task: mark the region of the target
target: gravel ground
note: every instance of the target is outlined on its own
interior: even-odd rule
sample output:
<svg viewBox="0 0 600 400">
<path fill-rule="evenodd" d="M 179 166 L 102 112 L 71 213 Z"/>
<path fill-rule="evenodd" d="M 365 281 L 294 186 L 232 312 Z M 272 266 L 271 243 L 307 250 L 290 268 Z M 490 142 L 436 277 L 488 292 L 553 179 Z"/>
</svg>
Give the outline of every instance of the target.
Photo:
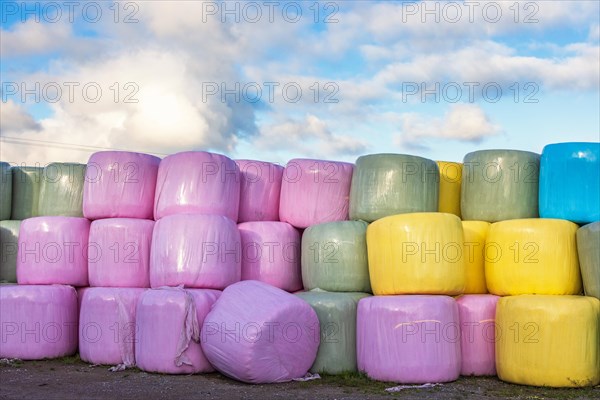
<svg viewBox="0 0 600 400">
<path fill-rule="evenodd" d="M 3 363 L 0 367 L 0 399 L 61 399 L 139 399 L 144 400 L 160 398 L 177 399 L 189 398 L 262 399 L 394 399 L 496 399 L 504 398 L 517 399 L 600 399 L 600 387 L 579 389 L 556 389 L 521 386 L 504 383 L 495 378 L 462 378 L 455 382 L 425 389 L 407 389 L 400 392 L 388 393 L 384 390 L 396 384 L 371 381 L 358 374 L 350 374 L 342 376 L 327 376 L 315 381 L 264 385 L 249 385 L 234 381 L 216 373 L 203 375 L 185 375 L 181 376 L 150 374 L 134 369 L 118 372 L 109 372 L 107 366 L 91 366 L 74 357 L 56 360 Z"/>
</svg>

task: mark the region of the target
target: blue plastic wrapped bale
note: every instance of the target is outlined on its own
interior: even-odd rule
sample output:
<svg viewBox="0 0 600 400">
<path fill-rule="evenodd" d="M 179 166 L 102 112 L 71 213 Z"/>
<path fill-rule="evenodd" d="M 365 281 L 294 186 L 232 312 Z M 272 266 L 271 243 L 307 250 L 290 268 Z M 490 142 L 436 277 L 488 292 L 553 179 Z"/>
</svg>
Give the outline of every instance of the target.
<svg viewBox="0 0 600 400">
<path fill-rule="evenodd" d="M 539 196 L 539 213 L 541 218 L 551 218 L 566 219 L 581 224 L 590 223 L 600 220 L 600 143 L 571 142 L 567 143 L 550 144 L 544 147 L 541 158 Z"/>
<path fill-rule="evenodd" d="M 491 222 L 495 222 L 513 219 L 538 218 L 539 155 L 531 152 L 512 150 L 482 150 L 469 153 L 464 157 L 461 193 L 461 214 L 463 220 L 475 220 Z"/>
<path fill-rule="evenodd" d="M 5 162 L 0 162 L 0 220 L 9 220 L 11 216 L 12 183 L 12 173 L 11 168 L 9 164 Z"/>
<path fill-rule="evenodd" d="M 600 299 L 600 221 L 586 225 L 578 229 L 577 234 L 577 247 L 584 290 L 586 296 L 592 296 Z"/>
</svg>

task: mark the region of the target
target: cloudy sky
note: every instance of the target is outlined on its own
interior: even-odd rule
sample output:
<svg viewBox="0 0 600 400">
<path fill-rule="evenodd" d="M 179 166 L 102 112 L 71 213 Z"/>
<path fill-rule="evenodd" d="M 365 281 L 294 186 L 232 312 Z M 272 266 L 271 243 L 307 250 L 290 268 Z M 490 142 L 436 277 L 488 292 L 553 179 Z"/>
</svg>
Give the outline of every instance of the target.
<svg viewBox="0 0 600 400">
<path fill-rule="evenodd" d="M 184 150 L 209 150 L 237 157 L 285 163 L 290 158 L 305 157 L 353 161 L 361 154 L 386 152 L 414 154 L 438 160 L 460 161 L 467 152 L 489 148 L 511 148 L 540 152 L 545 144 L 563 141 L 598 141 L 600 129 L 600 52 L 599 1 L 544 1 L 396 2 L 392 1 L 268 2 L 207 2 L 190 0 L 176 1 L 2 2 L 0 71 L 2 84 L 0 160 L 41 165 L 53 161 L 86 161 L 92 152 L 105 149 L 121 149 L 165 155 Z"/>
</svg>

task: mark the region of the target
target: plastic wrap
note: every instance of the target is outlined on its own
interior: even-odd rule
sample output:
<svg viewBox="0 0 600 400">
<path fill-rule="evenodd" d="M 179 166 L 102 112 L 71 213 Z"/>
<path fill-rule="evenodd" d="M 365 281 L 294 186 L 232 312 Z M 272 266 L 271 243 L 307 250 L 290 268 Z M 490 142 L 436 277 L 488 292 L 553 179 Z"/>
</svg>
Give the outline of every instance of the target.
<svg viewBox="0 0 600 400">
<path fill-rule="evenodd" d="M 0 221 L 0 247 L 1 251 L 0 262 L 0 282 L 9 282 L 14 283 L 17 281 L 16 274 L 16 268 L 18 252 L 18 238 L 21 221 L 7 220 L 3 221 Z"/>
<path fill-rule="evenodd" d="M 366 231 L 368 224 L 363 221 L 341 221 L 312 226 L 306 229 L 302 237 L 302 255 L 301 259 L 303 284 L 305 289 L 309 290 L 317 288 L 324 290 L 339 292 L 371 292 L 367 255 Z"/>
<path fill-rule="evenodd" d="M 566 387 L 592 386 L 600 384 L 600 300 L 593 297 L 575 296 L 525 295 L 504 297 L 497 303 L 496 320 L 498 339 L 496 346 L 496 365 L 498 376 L 501 380 L 513 383 L 537 386 Z"/>
<path fill-rule="evenodd" d="M 179 214 L 166 217 L 156 222 L 153 234 L 150 261 L 150 287 L 173 286 L 182 285 L 197 288 L 223 289 L 229 285 L 241 279 L 241 240 L 239 232 L 235 223 L 224 216 L 213 215 Z"/>
<path fill-rule="evenodd" d="M 376 154 L 358 157 L 352 180 L 350 199 L 350 219 L 367 221 L 371 222 L 384 217 L 397 214 L 419 212 L 434 212 L 438 210 L 439 179 L 439 169 L 434 161 L 421 157 L 397 154 Z"/>
<path fill-rule="evenodd" d="M 238 222 L 265 221 L 279 221 L 279 212 L 280 196 L 284 167 L 276 164 L 261 161 L 249 160 L 235 160 L 240 170 L 241 186 Z"/>
<path fill-rule="evenodd" d="M 439 190 L 438 211 L 441 212 L 454 214 L 460 218 L 461 216 L 460 202 L 461 194 L 462 170 L 462 163 L 452 162 L 437 161 L 440 177 Z"/>
<path fill-rule="evenodd" d="M 26 167 L 13 167 L 12 172 L 13 176 L 12 180 L 13 184 L 12 199 L 12 213 L 11 218 L 16 221 L 38 216 L 39 196 L 41 186 L 43 169 L 42 167 Z"/>
<path fill-rule="evenodd" d="M 94 364 L 106 364 L 131 366 L 135 365 L 135 359 L 134 350 L 136 338 L 136 310 L 139 297 L 144 293 L 145 289 L 129 288 L 88 288 L 81 291 L 79 327 L 79 354 L 82 360 Z"/>
<path fill-rule="evenodd" d="M 200 343 L 204 321 L 206 316 L 221 293 L 220 291 L 203 289 L 184 289 L 180 288 L 164 288 L 147 290 L 140 298 L 137 309 L 136 322 L 137 335 L 135 347 L 136 363 L 139 368 L 145 371 L 172 374 L 212 373 L 214 369 L 205 356 Z"/>
<path fill-rule="evenodd" d="M 90 158 L 88 162 L 83 193 L 83 212 L 85 217 L 89 219 L 112 218 L 130 218 L 153 219 L 154 198 L 160 158 L 146 154 L 120 151 L 105 151 L 94 153 Z"/>
<path fill-rule="evenodd" d="M 373 293 L 377 295 L 402 294 L 461 294 L 465 289 L 466 273 L 463 255 L 463 231 L 460 219 L 454 215 L 443 213 L 414 213 L 387 217 L 372 223 L 367 229 L 367 242 L 370 279 Z"/>
<path fill-rule="evenodd" d="M 282 290 L 259 281 L 243 281 L 230 286 L 225 290 L 204 321 L 201 343 L 206 357 L 218 371 L 232 378 L 248 383 L 264 383 L 283 382 L 304 376 L 314 362 L 319 345 L 319 322 L 315 311 L 303 300 Z"/>
<path fill-rule="evenodd" d="M 348 220 L 348 214 L 350 185 L 354 166 L 350 163 L 307 159 L 293 159 L 288 162 L 284 171 L 281 190 L 279 217 L 281 221 L 287 222 L 298 228 L 305 228 L 313 225 L 327 222 Z"/>
<path fill-rule="evenodd" d="M 357 372 L 356 349 L 356 323 L 357 305 L 359 300 L 370 295 L 363 293 L 338 293 L 318 291 L 311 291 L 295 294 L 306 302 L 315 310 L 319 321 L 321 338 L 317 356 L 310 370 L 314 373 L 339 374 L 345 372 Z"/>
<path fill-rule="evenodd" d="M 594 222 L 600 220 L 600 143 L 560 143 L 545 146 L 542 153 L 540 175 L 539 212 L 541 217 L 565 219 L 582 224 Z"/>
<path fill-rule="evenodd" d="M 225 216 L 237 223 L 240 195 L 240 175 L 238 166 L 234 161 L 223 155 L 199 151 L 191 151 L 179 153 L 165 157 L 160 163 L 157 179 L 154 208 L 154 216 L 156 220 L 169 215 L 187 213 L 193 213 L 219 215 Z"/>
<path fill-rule="evenodd" d="M 584 291 L 587 296 L 592 296 L 600 299 L 600 222 L 596 222 L 579 228 L 576 235 L 577 239 L 577 246 Z"/>
<path fill-rule="evenodd" d="M 496 307 L 499 297 L 494 295 L 480 294 L 459 296 L 456 300 L 458 307 L 461 330 L 461 375 L 469 376 L 470 375 L 479 376 L 496 375 L 495 360 L 495 346 L 496 338 L 495 323 Z"/>
<path fill-rule="evenodd" d="M 458 308 L 453 298 L 446 296 L 375 296 L 362 299 L 358 304 L 357 325 L 357 355 L 359 371 L 364 372 L 372 379 L 402 383 L 426 383 L 447 382 L 455 380 L 459 377 L 461 365 L 460 334 Z"/>
<path fill-rule="evenodd" d="M 88 258 L 89 286 L 118 287 L 135 287 L 146 288 L 150 286 L 149 276 L 150 262 L 150 251 L 154 224 L 153 220 L 122 218 L 114 218 L 93 221 L 90 228 Z"/>
<path fill-rule="evenodd" d="M 483 221 L 462 221 L 464 236 L 464 248 L 463 255 L 466 271 L 466 282 L 464 294 L 484 294 L 488 292 L 486 283 L 485 270 L 485 251 L 486 239 L 489 231 L 490 223 Z"/>
<path fill-rule="evenodd" d="M 492 224 L 489 230 L 486 246 L 485 263 L 485 271 L 487 286 L 490 293 L 498 295 L 543 294 L 564 295 L 581 293 L 582 285 L 577 253 L 576 238 L 577 225 L 566 220 L 546 219 L 524 219 L 499 222 Z"/>
<path fill-rule="evenodd" d="M 75 289 L 69 286 L 57 285 L 0 285 L 0 326 L 2 341 L 0 348 L 0 358 L 15 358 L 25 360 L 39 360 L 47 358 L 54 358 L 73 355 L 77 351 L 78 341 L 78 322 L 77 295 Z"/>
<path fill-rule="evenodd" d="M 83 189 L 85 178 L 86 168 L 86 164 L 68 163 L 51 163 L 46 166 L 43 171 L 39 197 L 38 212 L 40 216 L 56 216 L 83 217 L 82 205 L 83 199 Z"/>
<path fill-rule="evenodd" d="M 12 190 L 12 173 L 11 168 L 9 164 L 5 162 L 0 162 L 0 220 L 10 220 L 11 216 Z"/>
<path fill-rule="evenodd" d="M 241 280 L 258 280 L 287 291 L 292 292 L 303 289 L 300 265 L 300 234 L 294 227 L 287 223 L 270 221 L 262 222 L 248 222 L 237 225 L 240 232 L 242 248 Z"/>
<path fill-rule="evenodd" d="M 538 216 L 539 155 L 531 152 L 512 150 L 483 150 L 469 153 L 465 156 L 463 162 L 463 172 L 461 194 L 461 212 L 463 220 L 479 220 L 491 222 L 523 218 L 534 218 Z"/>
<path fill-rule="evenodd" d="M 20 228 L 18 243 L 19 245 L 17 263 L 17 280 L 19 284 L 63 284 L 77 286 L 88 286 L 88 273 L 87 260 L 90 223 L 86 218 L 64 217 L 36 217 L 22 221 Z"/>
</svg>

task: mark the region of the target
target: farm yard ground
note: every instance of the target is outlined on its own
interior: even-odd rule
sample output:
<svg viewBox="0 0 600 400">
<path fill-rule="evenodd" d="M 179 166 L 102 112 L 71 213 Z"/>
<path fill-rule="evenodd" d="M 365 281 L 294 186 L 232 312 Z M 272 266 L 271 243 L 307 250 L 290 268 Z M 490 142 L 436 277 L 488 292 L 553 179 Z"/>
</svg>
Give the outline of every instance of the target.
<svg viewBox="0 0 600 400">
<path fill-rule="evenodd" d="M 161 398 L 244 399 L 389 399 L 572 399 L 600 399 L 600 387 L 577 389 L 560 389 L 529 387 L 504 383 L 495 378 L 462 378 L 455 382 L 424 389 L 408 389 L 390 394 L 384 390 L 397 384 L 371 381 L 361 375 L 326 376 L 318 380 L 265 385 L 249 385 L 229 379 L 217 373 L 202 375 L 187 375 L 179 376 L 146 373 L 137 369 L 130 369 L 120 372 L 109 372 L 107 366 L 91 366 L 75 356 L 61 359 L 40 361 L 16 361 L 0 364 L 0 399 L 42 399 L 46 400 L 91 399 L 112 399 L 145 400 Z"/>
</svg>

